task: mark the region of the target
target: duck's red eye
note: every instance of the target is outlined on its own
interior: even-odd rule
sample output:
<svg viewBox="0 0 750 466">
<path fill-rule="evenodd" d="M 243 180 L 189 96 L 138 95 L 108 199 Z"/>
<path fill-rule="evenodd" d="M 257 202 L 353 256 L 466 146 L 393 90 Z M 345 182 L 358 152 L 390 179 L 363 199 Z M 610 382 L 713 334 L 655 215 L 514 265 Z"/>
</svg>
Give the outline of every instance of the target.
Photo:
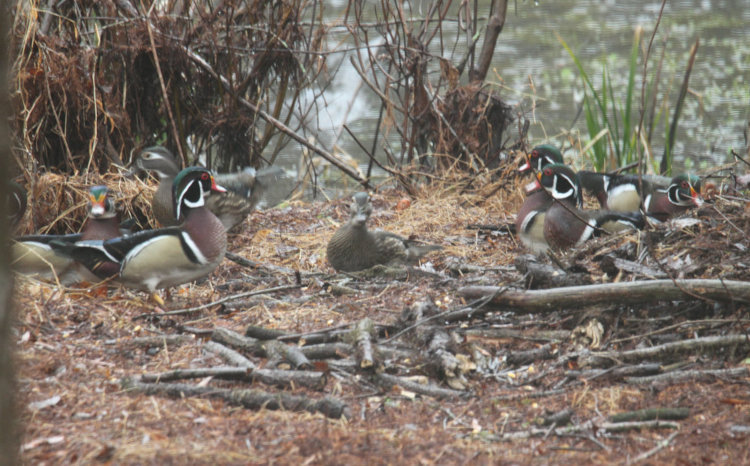
<svg viewBox="0 0 750 466">
<path fill-rule="evenodd" d="M 689 188 L 689 183 L 686 181 L 682 181 L 682 188 L 687 189 Z"/>
<path fill-rule="evenodd" d="M 530 155 L 530 158 L 535 159 L 539 158 L 539 154 L 538 151 L 534 150 Z"/>
<path fill-rule="evenodd" d="M 209 174 L 205 172 L 203 174 L 202 172 L 201 179 L 204 180 L 208 180 L 209 178 Z"/>
</svg>

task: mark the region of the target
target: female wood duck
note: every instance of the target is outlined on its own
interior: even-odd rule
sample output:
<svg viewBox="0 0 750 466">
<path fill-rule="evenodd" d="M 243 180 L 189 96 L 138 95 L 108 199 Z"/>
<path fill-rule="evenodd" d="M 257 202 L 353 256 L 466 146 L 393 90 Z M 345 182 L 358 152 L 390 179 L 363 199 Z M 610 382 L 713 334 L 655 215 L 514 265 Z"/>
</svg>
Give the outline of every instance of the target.
<svg viewBox="0 0 750 466">
<path fill-rule="evenodd" d="M 567 248 L 582 243 L 594 235 L 603 231 L 610 232 L 618 231 L 627 228 L 642 228 L 645 222 L 643 215 L 639 212 L 585 211 L 581 210 L 582 204 L 582 196 L 577 174 L 568 166 L 560 164 L 553 164 L 545 166 L 536 176 L 539 182 L 554 200 L 545 215 L 543 231 L 545 239 L 549 246 L 558 249 Z"/>
<path fill-rule="evenodd" d="M 535 253 L 540 253 L 547 250 L 548 246 L 544 236 L 544 218 L 547 210 L 552 203 L 553 199 L 535 178 L 533 183 L 526 186 L 527 195 L 516 217 L 516 233 L 519 239 L 524 245 Z M 524 173 L 532 170 L 539 172 L 547 165 L 564 162 L 560 152 L 556 147 L 549 145 L 540 145 L 533 148 L 531 152 L 527 154 L 526 162 L 518 171 Z"/>
<path fill-rule="evenodd" d="M 91 280 L 88 275 L 81 276 L 72 259 L 54 249 L 51 243 L 55 241 L 69 243 L 81 240 L 103 240 L 113 238 L 120 235 L 118 215 L 114 203 L 108 198 L 108 189 L 104 186 L 95 186 L 89 189 L 88 217 L 80 233 L 64 235 L 30 235 L 17 238 L 11 246 L 11 265 L 14 270 L 25 275 L 31 275 L 48 280 L 58 279 L 63 284 L 69 284 L 84 279 Z"/>
<path fill-rule="evenodd" d="M 230 230 L 243 221 L 246 216 L 252 211 L 261 199 L 265 185 L 259 178 L 269 181 L 283 174 L 282 170 L 276 167 L 270 167 L 256 173 L 254 168 L 246 168 L 241 172 L 230 174 L 219 174 L 215 177 L 217 183 L 229 191 L 223 195 L 210 196 L 206 201 L 207 208 L 219 218 L 226 230 Z M 135 171 L 155 172 L 159 179 L 159 184 L 152 200 L 152 212 L 161 226 L 174 226 L 178 224 L 174 214 L 172 199 L 172 187 L 173 181 L 180 169 L 174 155 L 167 149 L 161 146 L 147 147 L 139 153 L 133 163 L 132 175 Z"/>
<path fill-rule="evenodd" d="M 205 205 L 206 197 L 213 192 L 225 192 L 224 188 L 218 186 L 210 172 L 202 167 L 189 167 L 178 173 L 174 180 L 173 191 L 175 217 L 181 220 L 180 226 L 144 231 L 103 241 L 80 241 L 75 243 L 53 242 L 52 246 L 74 259 L 101 279 L 109 278 L 128 287 L 149 291 L 158 300 L 154 294 L 155 290 L 186 283 L 205 276 L 214 270 L 223 259 L 226 249 L 226 232 L 221 222 Z"/>
<path fill-rule="evenodd" d="M 366 224 L 372 210 L 372 206 L 369 195 L 365 192 L 359 192 L 353 196 L 353 201 L 350 207 L 351 216 L 348 222 L 336 231 L 327 245 L 327 260 L 336 270 L 350 272 L 363 270 L 379 264 L 391 265 L 417 264 L 420 258 L 431 251 L 441 249 L 438 245 L 419 245 L 398 235 L 381 230 L 369 231 Z"/>
<path fill-rule="evenodd" d="M 584 189 L 594 194 L 603 208 L 614 211 L 628 212 L 640 209 L 642 200 L 644 210 L 650 217 L 663 222 L 672 216 L 680 214 L 689 209 L 702 205 L 703 200 L 700 194 L 701 182 L 700 177 L 684 174 L 678 175 L 671 179 L 665 177 L 649 175 L 644 175 L 640 181 L 638 175 L 610 175 L 584 171 L 580 171 L 579 175 L 580 181 Z"/>
</svg>

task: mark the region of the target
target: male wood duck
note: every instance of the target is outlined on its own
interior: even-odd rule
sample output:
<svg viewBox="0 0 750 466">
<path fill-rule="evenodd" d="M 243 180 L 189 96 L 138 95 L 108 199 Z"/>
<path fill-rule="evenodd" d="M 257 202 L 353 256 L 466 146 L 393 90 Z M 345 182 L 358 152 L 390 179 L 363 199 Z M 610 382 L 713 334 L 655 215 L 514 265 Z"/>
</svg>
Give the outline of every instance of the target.
<svg viewBox="0 0 750 466">
<path fill-rule="evenodd" d="M 544 166 L 555 163 L 560 164 L 564 163 L 563 157 L 559 149 L 554 146 L 547 144 L 543 144 L 534 147 L 531 152 L 527 154 L 526 163 L 519 168 L 519 172 L 524 173 L 533 170 L 537 172 L 541 171 Z"/>
<path fill-rule="evenodd" d="M 553 248 L 560 249 L 580 244 L 595 235 L 603 231 L 610 232 L 618 231 L 627 228 L 642 228 L 646 222 L 641 212 L 586 211 L 582 210 L 582 196 L 577 174 L 570 167 L 560 164 L 552 164 L 544 167 L 537 175 L 537 179 L 554 200 L 545 215 L 543 231 L 546 242 Z"/>
<path fill-rule="evenodd" d="M 217 185 L 210 171 L 200 167 L 189 167 L 178 173 L 173 182 L 173 192 L 175 217 L 181 220 L 180 225 L 144 231 L 103 241 L 79 241 L 73 244 L 55 241 L 52 246 L 77 261 L 101 279 L 111 279 L 128 287 L 148 291 L 158 301 L 155 290 L 186 283 L 208 275 L 216 268 L 223 258 L 226 250 L 226 231 L 219 219 L 205 207 L 205 199 L 212 192 L 225 193 L 224 187 Z"/>
<path fill-rule="evenodd" d="M 273 182 L 275 178 L 283 175 L 283 170 L 277 167 L 270 167 L 257 171 L 253 168 L 246 168 L 242 171 L 237 173 L 215 175 L 216 183 L 228 190 L 226 194 L 210 196 L 206 200 L 206 205 L 220 220 L 228 231 L 243 221 L 246 216 L 253 210 L 260 200 L 267 183 Z M 138 171 L 155 172 L 159 179 L 159 184 L 152 200 L 152 210 L 157 221 L 163 226 L 174 226 L 178 224 L 174 214 L 172 199 L 172 187 L 173 181 L 180 169 L 175 157 L 167 148 L 160 146 L 153 146 L 142 150 L 134 159 L 132 173 Z"/>
<path fill-rule="evenodd" d="M 27 192 L 21 185 L 11 180 L 10 180 L 7 187 L 8 191 L 7 198 L 8 220 L 10 223 L 11 228 L 15 228 L 23 217 L 25 213 L 27 205 Z"/>
<path fill-rule="evenodd" d="M 594 194 L 603 208 L 613 211 L 628 212 L 640 209 L 642 199 L 644 209 L 648 216 L 662 222 L 672 216 L 680 214 L 689 209 L 702 205 L 703 200 L 700 194 L 701 184 L 700 178 L 693 175 L 681 174 L 670 179 L 662 176 L 644 175 L 640 181 L 637 175 L 624 174 L 620 175 L 610 175 L 584 171 L 578 173 L 581 184 L 584 189 Z"/>
<path fill-rule="evenodd" d="M 441 249 L 439 245 L 419 245 L 398 235 L 380 230 L 368 231 L 366 223 L 372 211 L 372 206 L 369 195 L 365 192 L 359 192 L 354 195 L 350 210 L 351 216 L 348 222 L 336 231 L 327 245 L 327 260 L 336 270 L 350 272 L 364 270 L 379 264 L 388 265 L 396 265 L 415 264 L 428 252 Z"/>
<path fill-rule="evenodd" d="M 116 237 L 120 235 L 118 215 L 114 203 L 108 198 L 108 189 L 104 186 L 95 186 L 89 189 L 88 217 L 80 233 L 61 235 L 29 235 L 17 238 L 11 246 L 11 267 L 16 271 L 23 274 L 36 276 L 43 279 L 52 280 L 58 279 L 63 284 L 69 284 L 83 279 L 92 280 L 89 275 L 81 276 L 72 259 L 56 250 L 50 245 L 54 241 L 68 243 L 83 240 L 103 240 Z"/>
<path fill-rule="evenodd" d="M 649 217 L 653 217 L 661 221 L 665 221 L 672 216 L 678 215 L 686 211 L 695 207 L 700 207 L 703 203 L 703 199 L 700 193 L 701 185 L 701 181 L 699 177 L 695 175 L 682 174 L 674 177 L 669 185 L 665 190 L 661 189 L 655 189 L 649 193 L 647 191 L 644 201 L 644 208 Z"/>
<path fill-rule="evenodd" d="M 549 248 L 544 236 L 544 218 L 547 210 L 552 203 L 553 199 L 535 178 L 533 183 L 526 187 L 527 195 L 516 217 L 516 233 L 520 241 L 528 248 L 536 253 L 544 252 Z M 560 152 L 556 147 L 547 144 L 534 147 L 527 155 L 525 164 L 518 169 L 522 173 L 534 170 L 538 172 L 548 165 L 563 162 L 563 158 Z"/>
</svg>

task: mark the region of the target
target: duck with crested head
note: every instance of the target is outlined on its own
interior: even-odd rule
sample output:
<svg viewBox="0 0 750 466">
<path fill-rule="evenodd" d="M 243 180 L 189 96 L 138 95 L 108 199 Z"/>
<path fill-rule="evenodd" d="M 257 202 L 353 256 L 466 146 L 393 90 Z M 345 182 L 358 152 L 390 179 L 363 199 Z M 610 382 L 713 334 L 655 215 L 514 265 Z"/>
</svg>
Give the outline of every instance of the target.
<svg viewBox="0 0 750 466">
<path fill-rule="evenodd" d="M 214 175 L 217 184 L 225 188 L 225 193 L 208 197 L 206 201 L 206 207 L 217 216 L 228 231 L 241 223 L 257 206 L 268 186 L 283 176 L 283 170 L 277 167 L 268 167 L 257 171 L 253 168 L 248 167 L 239 172 Z M 160 181 L 151 203 L 154 216 L 161 226 L 174 226 L 178 224 L 173 212 L 172 195 L 172 184 L 180 169 L 180 165 L 171 151 L 163 146 L 152 146 L 144 149 L 135 157 L 130 175 L 140 172 L 154 172 Z"/>
<path fill-rule="evenodd" d="M 156 290 L 190 282 L 208 275 L 218 266 L 225 254 L 227 242 L 224 226 L 214 214 L 206 208 L 206 198 L 213 193 L 221 193 L 225 191 L 221 186 L 217 185 L 210 171 L 199 167 L 189 167 L 178 173 L 173 182 L 173 193 L 174 217 L 179 220 L 179 226 L 175 226 L 143 231 L 102 241 L 52 242 L 52 246 L 85 267 L 100 279 L 110 279 L 127 287 L 147 291 L 158 301 L 158 297 L 154 294 Z"/>
<path fill-rule="evenodd" d="M 603 232 L 611 233 L 628 228 L 643 228 L 645 224 L 645 218 L 641 212 L 615 212 L 606 210 L 590 211 L 582 210 L 582 195 L 577 173 L 567 166 L 562 164 L 551 164 L 544 167 L 537 175 L 538 181 L 554 200 L 545 214 L 543 230 L 546 243 L 554 249 L 562 249 L 571 247 L 582 243 L 590 238 Z"/>
<path fill-rule="evenodd" d="M 11 245 L 11 268 L 20 274 L 35 276 L 47 280 L 58 280 L 63 284 L 69 284 L 89 277 L 80 275 L 72 259 L 53 248 L 51 243 L 56 241 L 70 243 L 81 240 L 104 240 L 116 237 L 120 235 L 118 214 L 114 203 L 108 196 L 109 192 L 107 186 L 94 186 L 89 189 L 88 196 L 88 215 L 80 233 L 61 235 L 28 235 L 16 238 Z"/>
<path fill-rule="evenodd" d="M 614 211 L 628 212 L 640 209 L 641 205 L 648 216 L 659 221 L 665 221 L 669 218 L 683 213 L 690 209 L 701 206 L 704 198 L 700 195 L 701 185 L 701 179 L 696 175 L 682 174 L 669 178 L 661 176 L 647 175 L 642 176 L 627 174 L 610 175 L 586 171 L 578 172 L 582 187 L 595 196 L 603 208 Z"/>
<path fill-rule="evenodd" d="M 529 249 L 535 253 L 539 253 L 547 250 L 548 246 L 544 236 L 544 219 L 547 211 L 554 200 L 539 183 L 535 176 L 533 183 L 526 186 L 526 197 L 516 216 L 516 233 L 520 241 Z M 526 156 L 526 163 L 518 169 L 523 174 L 532 171 L 539 172 L 546 166 L 557 163 L 563 163 L 562 155 L 557 147 L 547 144 L 543 144 L 534 147 Z"/>
</svg>

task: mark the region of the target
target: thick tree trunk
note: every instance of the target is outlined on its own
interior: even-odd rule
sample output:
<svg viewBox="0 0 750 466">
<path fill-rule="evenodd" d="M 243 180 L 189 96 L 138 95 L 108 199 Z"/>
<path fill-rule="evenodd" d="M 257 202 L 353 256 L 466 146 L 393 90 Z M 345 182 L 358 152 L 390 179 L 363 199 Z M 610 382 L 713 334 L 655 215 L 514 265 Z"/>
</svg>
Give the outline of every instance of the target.
<svg viewBox="0 0 750 466">
<path fill-rule="evenodd" d="M 2 463 L 12 465 L 18 462 L 19 441 L 16 425 L 15 394 L 15 383 L 12 352 L 14 345 L 11 334 L 11 326 L 13 321 L 12 300 L 13 279 L 9 267 L 8 235 L 10 234 L 8 221 L 0 221 L 0 456 Z M 9 15 L 3 15 L 0 21 L 0 173 L 4 174 L 4 179 L 0 179 L 0 219 L 7 220 L 7 179 L 9 175 L 10 145 L 10 135 L 7 123 L 10 111 L 7 78 L 9 67 L 8 47 L 7 38 L 9 34 L 8 26 Z"/>
</svg>

